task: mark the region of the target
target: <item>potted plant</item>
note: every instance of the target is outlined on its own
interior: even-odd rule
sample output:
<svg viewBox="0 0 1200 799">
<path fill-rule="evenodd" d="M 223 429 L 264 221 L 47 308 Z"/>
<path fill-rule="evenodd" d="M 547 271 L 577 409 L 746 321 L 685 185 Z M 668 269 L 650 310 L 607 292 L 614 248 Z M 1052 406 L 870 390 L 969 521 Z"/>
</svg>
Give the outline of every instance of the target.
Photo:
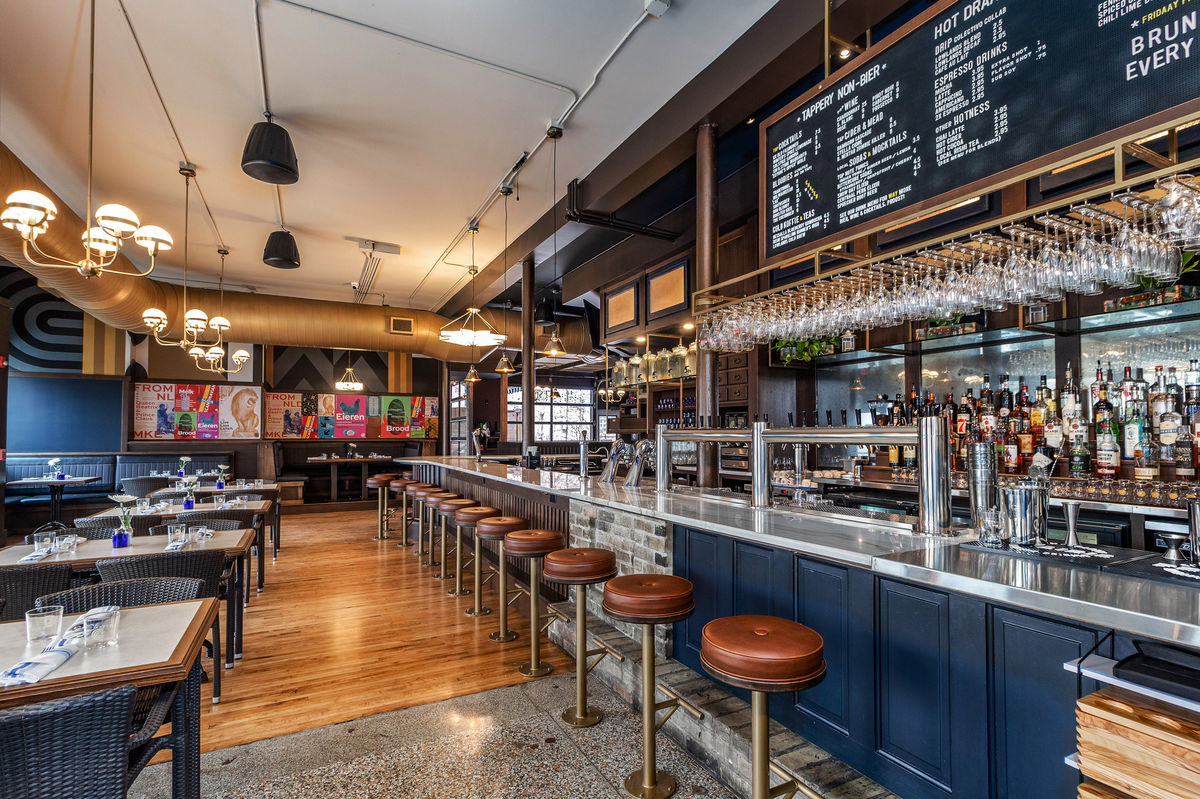
<svg viewBox="0 0 1200 799">
<path fill-rule="evenodd" d="M 228 465 L 217 465 L 217 471 L 216 488 L 219 490 L 224 489 L 226 484 L 226 478 L 228 469 Z"/>
<path fill-rule="evenodd" d="M 191 476 L 185 478 L 186 494 L 183 505 L 185 510 L 193 510 L 195 506 L 195 493 L 198 480 L 197 476 Z"/>
<path fill-rule="evenodd" d="M 192 460 L 190 456 L 181 456 L 178 462 L 177 477 L 184 478 L 187 465 Z"/>
<path fill-rule="evenodd" d="M 65 475 L 61 466 L 61 458 L 55 457 L 48 460 L 47 464 L 56 480 L 65 480 Z"/>
<path fill-rule="evenodd" d="M 133 508 L 138 498 L 127 494 L 109 495 L 109 499 L 118 504 L 121 518 L 121 525 L 119 529 L 115 530 L 112 536 L 112 548 L 128 548 L 133 531 L 132 522 Z"/>
</svg>

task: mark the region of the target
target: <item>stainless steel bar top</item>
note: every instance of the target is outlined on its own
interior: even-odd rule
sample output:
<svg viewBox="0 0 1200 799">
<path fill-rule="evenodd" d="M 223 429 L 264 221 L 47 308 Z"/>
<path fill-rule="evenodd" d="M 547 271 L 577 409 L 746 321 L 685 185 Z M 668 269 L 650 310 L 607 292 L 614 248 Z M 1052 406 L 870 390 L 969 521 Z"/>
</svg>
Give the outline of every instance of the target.
<svg viewBox="0 0 1200 799">
<path fill-rule="evenodd" d="M 961 540 L 897 533 L 875 520 L 834 519 L 784 508 L 758 509 L 735 497 L 687 492 L 657 493 L 650 488 L 627 488 L 569 474 L 475 462 L 465 457 L 406 458 L 406 463 L 423 463 L 655 517 L 669 522 L 870 569 L 875 573 L 1134 634 L 1200 647 L 1200 590 L 1146 579 L 960 547 Z"/>
</svg>

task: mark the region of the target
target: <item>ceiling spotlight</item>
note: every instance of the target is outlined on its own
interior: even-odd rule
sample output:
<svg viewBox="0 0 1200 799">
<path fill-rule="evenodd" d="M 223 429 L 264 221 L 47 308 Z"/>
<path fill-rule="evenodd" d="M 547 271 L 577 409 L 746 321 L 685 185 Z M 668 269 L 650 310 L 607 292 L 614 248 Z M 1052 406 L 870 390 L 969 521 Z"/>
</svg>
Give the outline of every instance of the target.
<svg viewBox="0 0 1200 799">
<path fill-rule="evenodd" d="M 695 328 L 695 324 L 691 322 L 685 322 L 682 326 L 683 330 L 687 331 L 691 331 Z"/>
<path fill-rule="evenodd" d="M 839 50 L 838 55 L 841 60 L 846 60 L 850 58 L 852 52 L 848 47 L 844 47 Z"/>
<path fill-rule="evenodd" d="M 298 162 L 292 142 L 286 129 L 272 122 L 269 115 L 266 121 L 257 123 L 252 127 L 245 144 L 241 162 L 242 170 L 251 177 L 267 183 L 281 185 L 295 184 L 298 180 Z"/>
<path fill-rule="evenodd" d="M 263 255 L 263 261 L 266 265 L 282 269 L 294 269 L 300 267 L 300 257 L 295 239 L 289 231 L 283 230 L 271 232 L 266 243 Z"/>
<path fill-rule="evenodd" d="M 646 341 L 646 337 L 644 336 L 638 336 L 634 339 L 636 343 L 645 343 Z"/>
</svg>

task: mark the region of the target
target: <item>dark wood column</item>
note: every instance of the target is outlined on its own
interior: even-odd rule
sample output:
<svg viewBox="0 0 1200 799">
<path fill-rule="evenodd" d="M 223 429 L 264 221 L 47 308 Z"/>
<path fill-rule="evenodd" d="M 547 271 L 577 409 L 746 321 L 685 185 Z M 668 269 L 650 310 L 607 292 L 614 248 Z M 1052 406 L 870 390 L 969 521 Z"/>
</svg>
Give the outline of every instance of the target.
<svg viewBox="0 0 1200 799">
<path fill-rule="evenodd" d="M 715 123 L 706 120 L 697 128 L 696 151 L 696 289 L 704 289 L 716 283 L 718 271 L 718 240 L 717 131 Z M 697 366 L 696 402 L 699 426 L 705 426 L 711 417 L 715 424 L 719 411 L 717 400 L 717 355 L 711 351 L 699 350 Z M 699 444 L 697 479 L 700 487 L 714 487 L 719 485 L 717 447 L 711 444 Z"/>
<path fill-rule="evenodd" d="M 439 406 L 441 417 L 439 424 L 439 453 L 443 455 L 450 455 L 450 436 L 451 418 L 450 395 L 450 363 L 442 360 L 439 364 Z"/>
<path fill-rule="evenodd" d="M 521 373 L 522 395 L 522 453 L 534 444 L 534 395 L 536 378 L 534 344 L 534 308 L 535 302 L 534 263 L 532 258 L 527 258 L 522 262 L 521 303 Z"/>
</svg>

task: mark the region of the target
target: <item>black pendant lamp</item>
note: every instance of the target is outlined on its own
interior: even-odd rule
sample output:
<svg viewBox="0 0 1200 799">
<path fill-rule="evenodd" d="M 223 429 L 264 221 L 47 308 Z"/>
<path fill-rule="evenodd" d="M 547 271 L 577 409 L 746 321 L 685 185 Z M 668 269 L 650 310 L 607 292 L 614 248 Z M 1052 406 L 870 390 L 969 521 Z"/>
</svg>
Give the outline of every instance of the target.
<svg viewBox="0 0 1200 799">
<path fill-rule="evenodd" d="M 300 267 L 300 256 L 296 242 L 292 234 L 284 229 L 272 232 L 269 236 L 264 250 L 263 261 L 266 265 L 281 269 L 295 269 Z"/>
<path fill-rule="evenodd" d="M 269 117 L 266 121 L 256 123 L 252 128 L 245 143 L 241 164 L 243 171 L 253 178 L 271 184 L 284 185 L 295 184 L 298 180 L 298 160 L 290 137 L 286 129 L 272 122 Z"/>
</svg>

